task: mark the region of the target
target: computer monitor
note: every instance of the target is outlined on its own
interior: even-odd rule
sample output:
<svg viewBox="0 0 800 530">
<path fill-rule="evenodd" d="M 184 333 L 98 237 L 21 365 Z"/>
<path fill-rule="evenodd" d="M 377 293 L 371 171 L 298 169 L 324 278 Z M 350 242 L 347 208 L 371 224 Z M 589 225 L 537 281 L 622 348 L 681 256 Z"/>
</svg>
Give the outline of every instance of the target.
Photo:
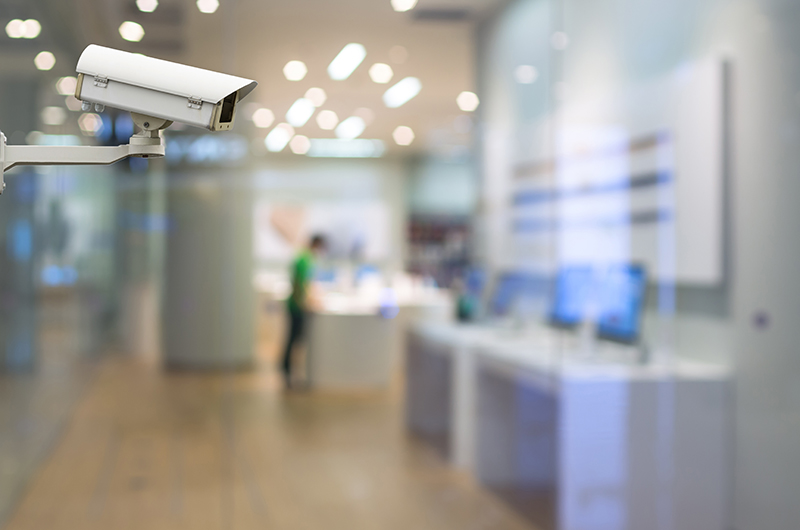
<svg viewBox="0 0 800 530">
<path fill-rule="evenodd" d="M 513 312 L 525 314 L 535 312 L 538 300 L 542 298 L 545 292 L 543 287 L 544 283 L 538 276 L 532 274 L 517 272 L 508 272 L 500 275 L 496 282 L 490 304 L 490 312 L 492 316 L 507 316 Z"/>
<path fill-rule="evenodd" d="M 597 322 L 597 334 L 599 338 L 630 344 L 638 340 L 641 328 L 642 312 L 644 307 L 647 284 L 647 277 L 645 268 L 640 265 L 631 264 L 611 267 L 603 276 L 599 284 L 599 312 Z"/>
<path fill-rule="evenodd" d="M 518 275 L 511 273 L 504 273 L 499 276 L 496 281 L 493 292 L 490 305 L 490 312 L 492 316 L 506 316 L 510 311 L 518 291 L 519 279 Z"/>
<path fill-rule="evenodd" d="M 465 290 L 471 296 L 477 298 L 481 298 L 483 295 L 487 281 L 487 274 L 485 270 L 480 268 L 472 267 L 465 272 L 464 278 Z"/>
<path fill-rule="evenodd" d="M 595 276 L 593 268 L 587 265 L 573 265 L 563 267 L 558 271 L 554 286 L 549 317 L 550 323 L 555 326 L 568 328 L 577 326 L 586 319 L 594 293 L 595 285 Z"/>
</svg>

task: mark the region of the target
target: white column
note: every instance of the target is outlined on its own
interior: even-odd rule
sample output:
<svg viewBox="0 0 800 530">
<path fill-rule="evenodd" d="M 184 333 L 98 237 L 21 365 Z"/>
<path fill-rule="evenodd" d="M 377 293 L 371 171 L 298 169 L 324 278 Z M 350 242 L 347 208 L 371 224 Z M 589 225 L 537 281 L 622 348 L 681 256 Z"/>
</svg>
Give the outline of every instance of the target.
<svg viewBox="0 0 800 530">
<path fill-rule="evenodd" d="M 165 269 L 162 305 L 162 342 L 164 361 L 168 367 L 194 369 L 233 369 L 250 367 L 254 360 L 254 322 L 255 298 L 252 283 L 252 189 L 249 182 L 218 174 L 206 177 L 176 178 L 169 180 L 166 195 L 166 208 L 168 220 L 164 265 Z"/>
</svg>

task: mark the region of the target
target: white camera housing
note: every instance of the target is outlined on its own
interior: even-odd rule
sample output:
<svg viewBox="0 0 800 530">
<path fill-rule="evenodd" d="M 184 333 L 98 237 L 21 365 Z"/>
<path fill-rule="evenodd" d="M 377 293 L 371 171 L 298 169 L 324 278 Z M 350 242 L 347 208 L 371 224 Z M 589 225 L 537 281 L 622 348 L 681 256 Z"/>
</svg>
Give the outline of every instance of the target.
<svg viewBox="0 0 800 530">
<path fill-rule="evenodd" d="M 238 102 L 251 92 L 258 85 L 255 81 L 225 74 L 95 45 L 89 45 L 82 54 L 77 64 L 78 80 L 75 96 L 78 100 L 95 105 L 106 106 L 216 131 L 230 130 L 233 126 Z"/>
<path fill-rule="evenodd" d="M 258 85 L 255 81 L 90 44 L 84 51 L 77 66 L 79 76 L 75 97 L 82 101 L 84 109 L 88 110 L 93 106 L 99 111 L 106 106 L 130 111 L 134 122 L 140 130 L 131 137 L 130 143 L 117 146 L 83 146 L 7 145 L 5 134 L 0 131 L 0 195 L 5 190 L 4 173 L 11 168 L 22 165 L 89 165 L 110 164 L 129 157 L 158 158 L 165 156 L 165 147 L 161 132 L 175 121 L 216 131 L 232 129 L 238 103 Z"/>
</svg>

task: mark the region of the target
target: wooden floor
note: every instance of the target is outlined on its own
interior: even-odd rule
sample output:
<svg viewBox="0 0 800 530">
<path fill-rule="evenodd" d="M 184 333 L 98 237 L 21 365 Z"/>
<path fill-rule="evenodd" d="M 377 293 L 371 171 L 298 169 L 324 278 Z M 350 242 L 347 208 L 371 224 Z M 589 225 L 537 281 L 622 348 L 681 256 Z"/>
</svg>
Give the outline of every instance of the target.
<svg viewBox="0 0 800 530">
<path fill-rule="evenodd" d="M 52 453 L 34 477 L 7 522 L 6 530 L 247 529 L 313 530 L 404 529 L 530 529 L 529 525 L 503 504 L 445 465 L 433 450 L 405 435 L 398 393 L 362 395 L 283 393 L 270 370 L 241 374 L 165 374 L 153 359 L 113 356 L 101 362 L 94 378 Z"/>
</svg>

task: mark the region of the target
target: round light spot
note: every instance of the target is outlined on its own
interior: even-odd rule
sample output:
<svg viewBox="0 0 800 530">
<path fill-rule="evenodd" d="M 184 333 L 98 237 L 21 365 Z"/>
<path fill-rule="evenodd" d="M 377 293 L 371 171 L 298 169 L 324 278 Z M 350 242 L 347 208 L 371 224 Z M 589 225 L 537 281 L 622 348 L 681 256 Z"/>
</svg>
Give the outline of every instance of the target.
<svg viewBox="0 0 800 530">
<path fill-rule="evenodd" d="M 155 11 L 159 4 L 158 0 L 136 0 L 136 4 L 138 9 L 143 12 L 149 13 Z"/>
<path fill-rule="evenodd" d="M 303 79 L 306 75 L 308 71 L 306 65 L 302 61 L 296 60 L 292 60 L 287 63 L 283 68 L 283 72 L 287 80 L 292 81 L 299 81 Z"/>
<path fill-rule="evenodd" d="M 311 146 L 311 143 L 308 137 L 301 135 L 296 135 L 291 139 L 290 144 L 290 148 L 293 153 L 300 155 L 305 155 L 309 150 Z"/>
<path fill-rule="evenodd" d="M 57 92 L 61 95 L 69 95 L 74 94 L 77 86 L 77 80 L 74 76 L 69 76 L 60 78 L 56 83 L 56 88 Z"/>
<path fill-rule="evenodd" d="M 24 31 L 24 22 L 20 19 L 13 19 L 8 22 L 5 29 L 8 36 L 13 39 L 18 39 L 23 37 Z"/>
<path fill-rule="evenodd" d="M 82 110 L 82 102 L 74 97 L 73 95 L 70 95 L 65 98 L 65 104 L 68 109 L 73 112 L 77 112 Z"/>
<path fill-rule="evenodd" d="M 392 136 L 396 143 L 401 146 L 407 146 L 411 144 L 415 139 L 415 135 L 413 131 L 410 127 L 406 126 L 398 126 L 394 131 Z"/>
<path fill-rule="evenodd" d="M 385 84 L 389 82 L 392 78 L 394 74 L 393 69 L 388 64 L 382 63 L 375 63 L 369 70 L 369 75 L 373 82 L 380 84 Z"/>
<path fill-rule="evenodd" d="M 138 23 L 130 21 L 124 21 L 119 27 L 119 35 L 125 40 L 131 42 L 140 42 L 145 34 L 143 27 Z"/>
<path fill-rule="evenodd" d="M 335 129 L 339 122 L 339 118 L 335 112 L 330 110 L 323 110 L 318 114 L 316 119 L 317 123 L 321 129 L 326 130 L 331 130 Z"/>
<path fill-rule="evenodd" d="M 456 100 L 458 106 L 462 111 L 467 112 L 471 112 L 477 109 L 479 105 L 479 100 L 478 96 L 474 93 L 469 91 L 465 91 L 460 93 Z"/>
<path fill-rule="evenodd" d="M 252 120 L 254 124 L 257 128 L 269 128 L 273 123 L 275 119 L 274 113 L 270 109 L 264 108 L 259 108 L 254 112 L 252 116 Z"/>
<path fill-rule="evenodd" d="M 38 70 L 48 71 L 52 69 L 56 63 L 56 59 L 52 52 L 47 51 L 43 51 L 36 55 L 34 61 L 35 65 Z"/>
<path fill-rule="evenodd" d="M 49 106 L 43 108 L 40 114 L 41 121 L 46 125 L 57 126 L 62 125 L 66 121 L 67 113 L 62 107 L 53 106 Z"/>
<path fill-rule="evenodd" d="M 79 117 L 78 122 L 80 128 L 83 133 L 90 136 L 93 136 L 100 132 L 103 126 L 102 119 L 98 114 L 92 113 L 84 113 Z"/>
<path fill-rule="evenodd" d="M 24 21 L 22 31 L 22 37 L 26 39 L 35 39 L 40 35 L 41 31 L 41 24 L 35 19 L 29 19 Z"/>
<path fill-rule="evenodd" d="M 201 13 L 208 14 L 215 13 L 219 7 L 219 0 L 197 0 L 196 6 L 197 4 L 198 9 Z"/>
<path fill-rule="evenodd" d="M 412 9 L 416 6 L 418 0 L 391 0 L 391 4 L 393 9 L 398 12 L 404 12 L 408 11 Z"/>
</svg>

